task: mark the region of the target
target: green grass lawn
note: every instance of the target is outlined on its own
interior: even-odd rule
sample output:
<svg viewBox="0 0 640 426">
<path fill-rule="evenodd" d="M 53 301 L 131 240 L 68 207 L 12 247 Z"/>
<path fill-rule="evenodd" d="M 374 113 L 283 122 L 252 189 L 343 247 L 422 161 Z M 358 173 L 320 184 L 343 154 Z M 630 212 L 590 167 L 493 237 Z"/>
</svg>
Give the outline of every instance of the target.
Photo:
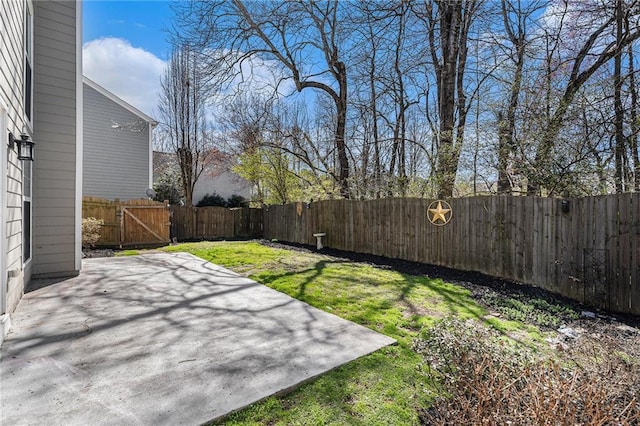
<svg viewBox="0 0 640 426">
<path fill-rule="evenodd" d="M 169 252 L 185 251 L 230 269 L 318 308 L 375 330 L 398 340 L 398 345 L 388 347 L 336 369 L 284 396 L 271 397 L 226 418 L 224 424 L 287 425 L 351 424 L 358 425 L 406 425 L 419 424 L 417 408 L 427 406 L 435 396 L 434 389 L 418 368 L 422 358 L 412 350 L 412 344 L 422 328 L 443 317 L 473 318 L 491 325 L 508 336 L 527 341 L 538 338 L 538 330 L 517 321 L 507 321 L 487 316 L 487 312 L 472 299 L 468 290 L 436 279 L 403 274 L 395 271 L 310 253 L 270 248 L 254 242 L 205 242 L 172 246 L 162 249 Z"/>
</svg>

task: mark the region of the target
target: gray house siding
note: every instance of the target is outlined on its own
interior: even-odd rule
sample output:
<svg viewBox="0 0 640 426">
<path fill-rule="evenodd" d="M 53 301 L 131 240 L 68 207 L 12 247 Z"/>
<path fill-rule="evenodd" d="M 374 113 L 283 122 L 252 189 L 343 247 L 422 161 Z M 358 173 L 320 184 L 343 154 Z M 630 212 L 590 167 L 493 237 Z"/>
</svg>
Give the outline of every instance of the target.
<svg viewBox="0 0 640 426">
<path fill-rule="evenodd" d="M 223 198 L 227 199 L 233 195 L 240 195 L 246 200 L 251 200 L 251 183 L 240 176 L 229 170 L 225 170 L 213 177 L 209 176 L 206 171 L 202 174 L 196 183 L 193 194 L 193 204 L 195 205 L 204 198 L 207 194 L 215 194 L 219 195 Z"/>
<path fill-rule="evenodd" d="M 7 149 L 3 146 L 0 162 L 2 172 L 0 189 L 2 193 L 0 204 L 0 257 L 1 276 L 0 283 L 0 342 L 8 327 L 8 316 L 2 314 L 13 312 L 24 291 L 24 283 L 29 279 L 22 256 L 23 225 L 22 216 L 22 167 L 15 150 Z M 7 143 L 8 131 L 18 136 L 23 130 L 28 131 L 31 129 L 24 112 L 24 42 L 23 33 L 26 3 L 22 1 L 4 2 L 0 3 L 0 31 L 2 39 L 0 46 L 0 121 L 2 125 L 0 136 L 3 144 Z"/>
<path fill-rule="evenodd" d="M 113 199 L 118 198 L 123 200 L 145 198 L 147 189 L 151 187 L 151 158 L 150 133 L 155 123 L 149 117 L 134 113 L 135 109 L 94 83 L 85 81 L 83 88 L 83 107 L 84 111 L 83 124 L 84 152 L 83 195 Z"/>
<path fill-rule="evenodd" d="M 61 1 L 36 1 L 34 5 L 34 137 L 36 143 L 33 183 L 33 275 L 50 277 L 73 275 L 79 273 L 81 258 L 80 224 L 81 206 L 81 120 L 82 114 L 80 93 L 81 81 L 80 62 L 81 9 L 80 2 Z"/>
<path fill-rule="evenodd" d="M 46 1 L 12 0 L 0 2 L 0 94 L 0 137 L 6 145 L 8 131 L 18 137 L 24 133 L 36 142 L 35 162 L 17 160 L 17 147 L 0 151 L 0 343 L 10 326 L 10 315 L 14 310 L 33 276 L 61 276 L 78 274 L 81 260 L 80 228 L 81 212 L 81 145 L 80 106 L 81 3 L 72 1 Z M 30 57 L 32 89 L 29 96 L 25 66 L 26 57 Z M 32 108 L 27 112 L 25 106 L 25 98 L 32 99 Z M 31 38 L 25 31 L 27 23 L 31 23 Z"/>
</svg>

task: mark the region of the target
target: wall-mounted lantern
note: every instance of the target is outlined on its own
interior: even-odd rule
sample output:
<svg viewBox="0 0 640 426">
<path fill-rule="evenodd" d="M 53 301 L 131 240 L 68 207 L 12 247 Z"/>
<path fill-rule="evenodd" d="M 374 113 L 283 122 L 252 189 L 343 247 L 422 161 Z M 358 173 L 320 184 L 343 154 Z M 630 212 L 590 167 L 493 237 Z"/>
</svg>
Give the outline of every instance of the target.
<svg viewBox="0 0 640 426">
<path fill-rule="evenodd" d="M 29 135 L 25 134 L 24 133 L 20 135 L 20 139 L 16 139 L 13 134 L 9 131 L 9 146 L 12 150 L 17 143 L 18 151 L 18 160 L 24 160 L 33 161 L 34 159 L 33 153 L 35 142 L 29 139 Z"/>
<path fill-rule="evenodd" d="M 570 209 L 570 200 L 566 199 L 563 199 L 561 202 L 561 209 L 563 213 L 569 213 Z"/>
</svg>

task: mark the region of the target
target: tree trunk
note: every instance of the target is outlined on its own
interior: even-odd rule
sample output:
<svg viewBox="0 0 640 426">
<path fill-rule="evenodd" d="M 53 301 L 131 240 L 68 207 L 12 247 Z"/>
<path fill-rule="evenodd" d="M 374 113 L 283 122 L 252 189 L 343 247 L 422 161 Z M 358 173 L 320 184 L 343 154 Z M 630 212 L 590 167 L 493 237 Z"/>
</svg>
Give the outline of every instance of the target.
<svg viewBox="0 0 640 426">
<path fill-rule="evenodd" d="M 526 34 L 520 19 L 522 12 L 519 5 L 517 9 L 518 17 L 517 32 L 511 28 L 511 22 L 509 18 L 508 7 L 507 3 L 503 0 L 502 3 L 502 12 L 504 25 L 507 35 L 516 51 L 515 66 L 514 76 L 510 89 L 506 117 L 500 111 L 498 119 L 498 193 L 511 193 L 512 189 L 512 183 L 509 177 L 507 169 L 509 164 L 509 159 L 513 155 L 516 145 L 514 140 L 515 136 L 515 132 L 516 112 L 521 89 L 524 61 Z"/>
<path fill-rule="evenodd" d="M 510 179 L 507 171 L 509 158 L 511 151 L 509 148 L 508 124 L 502 112 L 500 110 L 498 117 L 498 172 L 497 191 L 499 194 L 510 193 L 512 188 Z"/>
<path fill-rule="evenodd" d="M 624 48 L 640 37 L 640 29 L 634 28 L 632 32 L 625 32 L 618 37 L 616 41 L 610 42 L 598 55 L 590 51 L 600 40 L 600 36 L 611 29 L 611 24 L 617 20 L 615 16 L 601 24 L 597 29 L 593 31 L 583 45 L 573 61 L 572 70 L 562 96 L 545 129 L 540 145 L 536 154 L 533 173 L 530 174 L 527 193 L 531 195 L 537 194 L 544 186 L 546 178 L 544 169 L 551 159 L 551 154 L 563 123 L 564 118 L 575 96 L 580 89 L 598 69 L 612 59 Z M 590 64 L 587 68 L 581 71 L 583 63 L 588 59 Z"/>
<path fill-rule="evenodd" d="M 467 109 L 463 83 L 466 63 L 468 33 L 477 4 L 474 0 L 452 2 L 442 0 L 436 2 L 438 10 L 436 20 L 439 24 L 439 35 L 440 57 L 439 59 L 435 42 L 436 26 L 432 17 L 429 32 L 430 50 L 435 69 L 438 93 L 438 110 L 440 118 L 438 140 L 438 155 L 436 163 L 437 194 L 438 198 L 448 198 L 453 196 Z M 458 112 L 458 121 L 456 124 L 456 107 Z M 431 11 L 430 5 L 427 11 Z"/>
<path fill-rule="evenodd" d="M 337 150 L 339 171 L 338 175 L 340 191 L 341 196 L 346 199 L 350 199 L 349 180 L 349 175 L 350 171 L 345 138 L 346 131 L 347 109 L 347 82 L 346 67 L 342 62 L 338 62 L 336 66 L 338 70 L 339 96 L 339 100 L 336 101 L 337 123 L 335 137 L 335 145 Z"/>
<path fill-rule="evenodd" d="M 622 85 L 621 71 L 622 59 L 622 49 L 616 49 L 618 50 L 614 58 L 614 74 L 613 78 L 614 90 L 614 110 L 615 116 L 614 120 L 615 134 L 615 173 L 614 178 L 616 193 L 623 193 L 625 189 L 625 160 L 624 162 L 625 152 L 624 123 L 624 111 L 622 103 L 621 87 Z M 616 37 L 618 44 L 622 41 L 623 27 L 623 21 L 621 0 L 616 0 L 615 10 L 616 18 Z"/>
<path fill-rule="evenodd" d="M 630 43 L 628 47 L 628 58 L 629 88 L 631 101 L 630 110 L 630 127 L 631 133 L 629 137 L 629 146 L 633 163 L 633 188 L 635 192 L 640 191 L 640 154 L 638 150 L 638 144 L 640 128 L 640 123 L 638 115 L 638 95 L 635 77 L 635 71 L 633 47 Z M 628 29 L 628 20 L 626 23 Z"/>
</svg>

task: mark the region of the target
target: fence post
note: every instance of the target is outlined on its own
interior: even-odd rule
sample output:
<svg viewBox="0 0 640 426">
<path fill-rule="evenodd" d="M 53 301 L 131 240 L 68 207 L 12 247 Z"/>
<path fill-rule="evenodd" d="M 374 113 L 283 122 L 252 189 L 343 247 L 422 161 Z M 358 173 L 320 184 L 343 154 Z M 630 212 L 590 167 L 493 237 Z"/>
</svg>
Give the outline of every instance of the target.
<svg viewBox="0 0 640 426">
<path fill-rule="evenodd" d="M 118 219 L 117 223 L 118 225 L 118 230 L 117 235 L 119 235 L 119 239 L 118 244 L 121 250 L 123 246 L 124 236 L 124 215 L 122 209 L 121 203 L 119 198 L 116 198 L 114 201 L 116 212 L 116 216 Z"/>
</svg>

